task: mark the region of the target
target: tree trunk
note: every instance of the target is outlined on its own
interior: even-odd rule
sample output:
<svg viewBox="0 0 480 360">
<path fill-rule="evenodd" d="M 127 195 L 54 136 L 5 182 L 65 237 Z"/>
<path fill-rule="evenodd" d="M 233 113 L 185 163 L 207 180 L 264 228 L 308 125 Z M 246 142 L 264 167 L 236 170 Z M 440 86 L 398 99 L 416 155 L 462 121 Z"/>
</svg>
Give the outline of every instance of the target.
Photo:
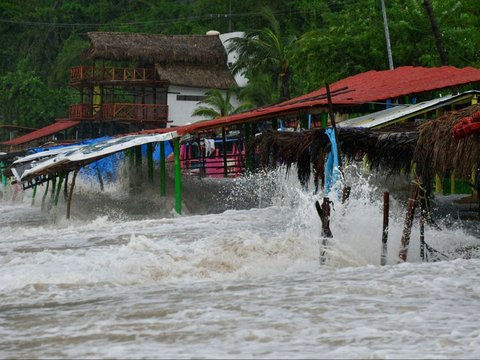
<svg viewBox="0 0 480 360">
<path fill-rule="evenodd" d="M 280 80 L 280 87 L 281 85 L 280 92 L 280 101 L 285 101 L 290 99 L 290 81 L 291 75 L 290 70 L 287 66 L 287 68 L 285 71 L 285 73 L 280 75 L 281 79 Z"/>
<path fill-rule="evenodd" d="M 423 0 L 423 4 L 426 10 L 430 20 L 432 28 L 436 46 L 439 53 L 440 59 L 442 65 L 448 65 L 448 61 L 446 52 L 443 46 L 442 40 L 439 28 L 434 14 L 432 6 L 429 0 Z"/>
</svg>

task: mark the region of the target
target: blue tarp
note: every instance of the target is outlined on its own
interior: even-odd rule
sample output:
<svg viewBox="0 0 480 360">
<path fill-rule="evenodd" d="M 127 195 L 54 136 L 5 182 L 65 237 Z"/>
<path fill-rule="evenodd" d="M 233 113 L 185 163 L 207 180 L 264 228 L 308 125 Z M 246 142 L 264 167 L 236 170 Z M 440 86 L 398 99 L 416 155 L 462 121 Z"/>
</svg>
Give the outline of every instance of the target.
<svg viewBox="0 0 480 360">
<path fill-rule="evenodd" d="M 98 177 L 97 171 L 100 170 L 100 173 L 105 180 L 110 181 L 115 181 L 118 168 L 124 159 L 124 152 L 119 152 L 101 159 L 86 166 L 81 169 L 80 174 L 89 177 Z M 31 148 L 32 153 L 38 153 L 43 151 L 69 147 L 70 146 L 86 145 L 98 143 L 112 139 L 109 135 L 104 137 L 84 140 L 78 143 L 65 145 L 59 145 L 46 148 Z M 154 148 L 153 157 L 155 163 L 159 163 L 161 158 L 159 144 L 157 143 Z M 174 151 L 168 141 L 165 141 L 165 156 L 167 157 Z M 141 146 L 142 152 L 142 157 L 147 157 L 147 144 Z"/>
<path fill-rule="evenodd" d="M 333 186 L 337 183 L 338 179 L 338 169 L 339 165 L 336 140 L 335 136 L 335 132 L 333 128 L 325 129 L 325 134 L 328 136 L 331 143 L 331 149 L 326 162 L 325 167 L 325 172 L 324 193 L 327 198 L 333 184 Z"/>
</svg>

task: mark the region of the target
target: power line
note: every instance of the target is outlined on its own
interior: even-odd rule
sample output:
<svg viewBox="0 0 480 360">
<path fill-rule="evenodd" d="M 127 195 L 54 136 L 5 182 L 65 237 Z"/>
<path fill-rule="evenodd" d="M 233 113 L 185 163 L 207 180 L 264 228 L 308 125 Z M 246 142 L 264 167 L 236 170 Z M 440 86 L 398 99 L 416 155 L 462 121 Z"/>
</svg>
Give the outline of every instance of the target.
<svg viewBox="0 0 480 360">
<path fill-rule="evenodd" d="M 202 20 L 217 19 L 235 17 L 260 16 L 262 15 L 258 12 L 247 12 L 243 13 L 235 13 L 229 14 L 227 13 L 211 14 L 200 16 L 194 16 L 179 18 L 133 22 L 117 23 L 112 22 L 108 23 L 66 23 L 46 22 L 30 21 L 22 20 L 0 19 L 0 23 L 5 23 L 18 25 L 41 26 L 68 27 L 99 27 L 103 26 L 118 27 L 136 25 L 159 24 L 169 24 L 195 20 Z M 293 10 L 274 12 L 273 15 L 280 15 L 288 13 L 296 13 L 307 12 L 306 10 L 300 9 L 291 9 Z"/>
</svg>

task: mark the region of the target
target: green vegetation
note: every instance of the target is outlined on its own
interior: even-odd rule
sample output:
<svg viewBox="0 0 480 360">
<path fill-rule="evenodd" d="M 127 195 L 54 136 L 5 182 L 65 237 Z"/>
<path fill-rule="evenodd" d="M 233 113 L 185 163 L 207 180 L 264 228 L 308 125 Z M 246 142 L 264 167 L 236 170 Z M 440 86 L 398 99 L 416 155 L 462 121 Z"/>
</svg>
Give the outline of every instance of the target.
<svg viewBox="0 0 480 360">
<path fill-rule="evenodd" d="M 81 53 L 88 45 L 85 35 L 87 31 L 119 31 L 176 34 L 203 34 L 212 28 L 221 32 L 244 31 L 248 34 L 245 47 L 252 54 L 237 67 L 250 78 L 250 86 L 242 91 L 246 99 L 258 105 L 274 102 L 290 96 L 296 96 L 347 76 L 372 69 L 381 70 L 388 69 L 388 65 L 380 1 L 374 0 L 231 0 L 231 17 L 228 0 L 157 0 L 153 1 L 109 0 L 37 0 L 29 1 L 5 0 L 0 3 L 0 123 L 34 126 L 41 126 L 57 117 L 65 117 L 73 95 L 68 86 L 69 68 L 82 63 Z M 421 0 L 390 0 L 386 3 L 394 65 L 439 66 L 440 61 L 429 19 Z M 460 67 L 471 66 L 480 67 L 480 8 L 477 0 L 430 0 L 435 14 L 450 65 Z M 261 48 L 256 40 L 279 46 Z M 265 16 L 264 6 L 269 8 L 272 16 Z"/>
<path fill-rule="evenodd" d="M 200 116 L 205 117 L 209 119 L 213 119 L 229 115 L 238 113 L 248 109 L 252 107 L 250 103 L 243 103 L 238 106 L 235 109 L 231 103 L 232 90 L 227 90 L 224 97 L 222 91 L 215 89 L 211 89 L 205 93 L 205 98 L 197 104 L 200 104 L 193 112 L 192 116 Z"/>
</svg>

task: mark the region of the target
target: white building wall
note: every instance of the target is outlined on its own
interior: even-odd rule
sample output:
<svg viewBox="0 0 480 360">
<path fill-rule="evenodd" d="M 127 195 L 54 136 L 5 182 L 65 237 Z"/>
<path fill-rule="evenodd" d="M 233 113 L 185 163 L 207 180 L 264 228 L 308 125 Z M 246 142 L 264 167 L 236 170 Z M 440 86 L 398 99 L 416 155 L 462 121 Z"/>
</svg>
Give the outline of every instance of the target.
<svg viewBox="0 0 480 360">
<path fill-rule="evenodd" d="M 230 69 L 236 61 L 238 57 L 238 53 L 234 52 L 228 53 L 228 51 L 230 44 L 229 39 L 239 37 L 243 37 L 245 32 L 231 32 L 229 33 L 225 33 L 219 35 L 221 41 L 228 55 L 228 66 Z M 241 87 L 245 87 L 248 83 L 248 81 L 243 74 L 237 73 L 234 77 L 237 85 Z"/>
<path fill-rule="evenodd" d="M 206 119 L 202 117 L 193 117 L 192 114 L 195 109 L 199 106 L 199 100 L 189 100 L 191 99 L 182 100 L 182 96 L 204 96 L 205 92 L 210 89 L 171 85 L 168 87 L 167 103 L 169 108 L 169 120 L 174 122 L 168 123 L 168 127 L 184 125 Z M 235 95 L 232 95 L 231 102 L 234 108 L 238 106 L 239 102 Z M 225 91 L 223 91 L 224 95 Z"/>
</svg>

